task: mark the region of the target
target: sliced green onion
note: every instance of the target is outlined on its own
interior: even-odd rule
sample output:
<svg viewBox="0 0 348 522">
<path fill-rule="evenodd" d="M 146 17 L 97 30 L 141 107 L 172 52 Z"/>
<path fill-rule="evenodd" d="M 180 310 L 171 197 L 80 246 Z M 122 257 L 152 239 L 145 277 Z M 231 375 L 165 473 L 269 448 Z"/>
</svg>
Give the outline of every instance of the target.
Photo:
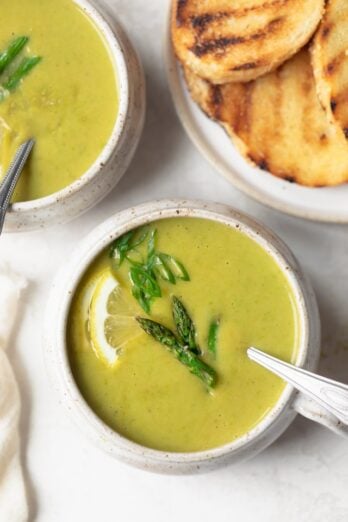
<svg viewBox="0 0 348 522">
<path fill-rule="evenodd" d="M 134 231 L 130 231 L 114 241 L 111 245 L 109 251 L 109 257 L 114 260 L 117 265 L 121 266 L 125 258 L 129 248 L 129 244 L 135 232 Z"/>
<path fill-rule="evenodd" d="M 183 264 L 174 257 L 170 255 L 166 254 L 160 254 L 162 258 L 166 261 L 167 265 L 172 271 L 175 277 L 178 279 L 186 281 L 190 281 L 190 278 L 188 273 Z"/>
<path fill-rule="evenodd" d="M 17 68 L 10 76 L 3 86 L 7 91 L 12 91 L 16 89 L 23 78 L 28 75 L 31 70 L 40 62 L 42 58 L 38 56 L 28 57 L 24 58 Z"/>
<path fill-rule="evenodd" d="M 216 319 L 211 322 L 209 329 L 208 338 L 208 350 L 216 357 L 217 349 L 218 334 L 220 323 L 220 319 Z"/>
<path fill-rule="evenodd" d="M 164 256 L 162 255 L 164 254 L 159 254 L 155 256 L 154 267 L 162 279 L 172 284 L 176 284 L 176 280 L 174 275 L 168 266 Z"/>
<path fill-rule="evenodd" d="M 136 253 L 136 247 L 140 246 L 145 240 L 148 235 L 148 231 L 146 231 L 136 240 L 137 233 L 140 231 L 135 230 L 131 230 L 115 240 L 112 244 L 109 251 L 109 257 L 115 261 L 116 267 L 120 267 L 126 258 L 130 263 L 134 262 L 138 265 L 142 260 L 139 253 Z M 129 254 L 132 253 L 132 256 Z"/>
<path fill-rule="evenodd" d="M 149 233 L 148 230 L 144 230 L 144 232 L 140 235 L 139 239 L 138 239 L 131 244 L 132 249 L 134 249 L 139 246 L 145 241 L 148 236 Z M 140 231 L 144 229 L 140 229 Z"/>
<path fill-rule="evenodd" d="M 25 36 L 21 36 L 13 40 L 10 44 L 7 49 L 0 54 L 0 74 L 4 72 L 5 70 L 17 56 L 28 42 L 29 38 Z"/>
<path fill-rule="evenodd" d="M 144 292 L 138 287 L 134 286 L 133 286 L 132 290 L 132 294 L 133 296 L 138 302 L 144 311 L 148 314 L 150 313 L 150 304 L 151 300 L 145 296 Z"/>
<path fill-rule="evenodd" d="M 138 287 L 143 290 L 146 296 L 153 297 L 161 297 L 162 293 L 160 287 L 157 282 L 155 278 L 153 278 L 151 274 L 143 268 L 136 266 L 132 266 L 130 269 L 130 275 L 131 281 L 134 286 Z"/>
<path fill-rule="evenodd" d="M 140 252 L 139 252 L 136 250 L 130 250 L 128 254 L 126 255 L 126 259 L 131 265 L 140 267 L 143 266 L 143 257 Z"/>
<path fill-rule="evenodd" d="M 150 233 L 150 237 L 148 242 L 147 251 L 147 267 L 152 268 L 155 261 L 155 245 L 157 237 L 157 230 L 155 229 Z"/>
</svg>

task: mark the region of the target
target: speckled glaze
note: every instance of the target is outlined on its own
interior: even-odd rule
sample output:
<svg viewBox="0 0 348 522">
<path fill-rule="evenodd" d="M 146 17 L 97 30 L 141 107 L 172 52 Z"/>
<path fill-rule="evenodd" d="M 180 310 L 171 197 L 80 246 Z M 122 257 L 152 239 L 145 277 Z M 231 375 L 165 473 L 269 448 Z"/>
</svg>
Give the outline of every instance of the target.
<svg viewBox="0 0 348 522">
<path fill-rule="evenodd" d="M 137 55 L 120 24 L 111 13 L 104 8 L 96 7 L 88 0 L 72 0 L 80 6 L 99 28 L 109 46 L 117 76 L 119 95 L 119 111 L 112 134 L 107 144 L 96 161 L 82 177 L 62 190 L 46 197 L 31 201 L 13 204 L 7 214 L 4 231 L 8 232 L 25 231 L 65 223 L 90 209 L 105 197 L 115 186 L 127 169 L 139 141 L 143 127 L 145 111 L 145 81 L 143 71 Z"/>
<path fill-rule="evenodd" d="M 215 203 L 183 200 L 164 200 L 148 203 L 125 210 L 111 217 L 88 235 L 77 248 L 59 274 L 54 282 L 47 308 L 45 322 L 44 345 L 48 372 L 63 404 L 68 409 L 79 426 L 97 445 L 110 454 L 130 464 L 144 469 L 165 473 L 191 473 L 203 471 L 252 457 L 272 443 L 285 430 L 295 417 L 298 408 L 302 414 L 312 417 L 335 430 L 340 431 L 336 421 L 321 410 L 310 404 L 289 385 L 286 386 L 276 406 L 255 428 L 242 437 L 227 445 L 208 451 L 192 453 L 168 453 L 146 448 L 128 440 L 111 429 L 98 418 L 83 399 L 74 381 L 67 356 L 65 336 L 67 317 L 72 297 L 82 275 L 98 254 L 109 245 L 111 241 L 129 230 L 155 220 L 177 216 L 196 217 L 214 220 L 238 228 L 261 245 L 276 261 L 286 276 L 293 290 L 299 309 L 302 335 L 296 364 L 307 369 L 315 370 L 320 352 L 320 323 L 315 296 L 293 255 L 280 239 L 271 232 L 247 216 L 238 212 L 227 206 Z"/>
</svg>

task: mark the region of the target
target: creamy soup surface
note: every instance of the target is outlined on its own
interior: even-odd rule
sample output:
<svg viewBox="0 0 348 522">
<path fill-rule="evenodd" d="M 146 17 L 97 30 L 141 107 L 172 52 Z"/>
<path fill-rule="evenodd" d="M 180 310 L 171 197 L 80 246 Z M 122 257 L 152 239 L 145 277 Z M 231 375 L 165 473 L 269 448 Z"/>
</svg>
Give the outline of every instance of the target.
<svg viewBox="0 0 348 522">
<path fill-rule="evenodd" d="M 16 37 L 27 36 L 29 41 L 10 67 L 0 77 L 0 85 L 4 84 L 8 76 L 26 56 L 41 56 L 41 61 L 22 81 L 16 90 L 0 103 L 0 174 L 4 175 L 18 146 L 28 138 L 35 138 L 36 144 L 28 165 L 22 176 L 14 197 L 14 201 L 27 201 L 47 196 L 64 188 L 81 177 L 96 160 L 110 137 L 116 120 L 118 103 L 117 82 L 111 55 L 102 35 L 88 16 L 71 0 L 13 0 L 1 2 L 0 53 L 5 50 Z"/>
<path fill-rule="evenodd" d="M 104 422 L 127 438 L 151 448 L 175 452 L 187 452 L 205 450 L 231 442 L 255 427 L 276 404 L 284 388 L 283 381 L 249 360 L 245 350 L 250 346 L 261 347 L 266 351 L 287 361 L 294 361 L 299 343 L 298 313 L 293 294 L 286 277 L 271 257 L 256 243 L 238 230 L 212 221 L 193 218 L 173 218 L 152 223 L 149 228 L 157 230 L 157 249 L 181 260 L 189 274 L 191 281 L 177 281 L 175 285 L 161 281 L 162 297 L 154 300 L 148 316 L 131 295 L 127 262 L 114 272 L 123 291 L 128 295 L 134 315 L 148 317 L 173 329 L 173 321 L 170 297 L 174 295 L 181 299 L 195 324 L 198 343 L 203 353 L 200 357 L 216 371 L 217 384 L 210 390 L 161 344 L 141 330 L 135 319 L 132 328 L 136 336 L 123 346 L 115 365 L 109 366 L 97 356 L 92 348 L 86 324 L 91 289 L 110 266 L 110 258 L 104 252 L 92 265 L 80 283 L 71 307 L 67 331 L 68 350 L 74 376 L 82 394 L 89 405 Z M 220 318 L 215 355 L 208 350 L 208 335 L 209 325 L 214 317 Z"/>
</svg>

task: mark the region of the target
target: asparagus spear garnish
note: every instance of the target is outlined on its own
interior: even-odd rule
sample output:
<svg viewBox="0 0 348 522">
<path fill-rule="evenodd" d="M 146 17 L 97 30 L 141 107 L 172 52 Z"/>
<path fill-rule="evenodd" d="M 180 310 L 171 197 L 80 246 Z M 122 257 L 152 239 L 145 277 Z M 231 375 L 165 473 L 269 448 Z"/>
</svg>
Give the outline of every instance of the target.
<svg viewBox="0 0 348 522">
<path fill-rule="evenodd" d="M 22 60 L 17 69 L 13 72 L 5 83 L 4 82 L 3 88 L 8 91 L 12 91 L 16 89 L 21 80 L 40 62 L 42 58 L 38 56 L 34 56 L 32 57 L 27 57 Z"/>
<path fill-rule="evenodd" d="M 173 318 L 177 330 L 178 336 L 182 344 L 188 347 L 190 351 L 200 356 L 201 351 L 197 345 L 196 340 L 196 332 L 194 324 L 185 307 L 181 301 L 177 297 L 173 296 L 172 301 Z"/>
<path fill-rule="evenodd" d="M 4 72 L 5 70 L 21 51 L 30 39 L 24 35 L 13 40 L 10 44 L 7 49 L 0 54 L 0 74 Z"/>
<path fill-rule="evenodd" d="M 176 337 L 174 333 L 168 328 L 152 320 L 140 317 L 135 318 L 142 328 L 147 334 L 151 336 L 157 341 L 169 348 L 174 350 L 177 349 L 181 350 L 181 346 L 179 341 Z"/>
<path fill-rule="evenodd" d="M 149 335 L 153 337 L 157 341 L 166 346 L 173 355 L 183 364 L 188 368 L 191 373 L 201 379 L 208 388 L 211 388 L 215 386 L 217 378 L 215 370 L 208 365 L 197 356 L 181 344 L 179 340 L 171 330 L 164 326 L 154 321 L 139 317 L 138 316 L 137 320 L 142 329 Z"/>
</svg>

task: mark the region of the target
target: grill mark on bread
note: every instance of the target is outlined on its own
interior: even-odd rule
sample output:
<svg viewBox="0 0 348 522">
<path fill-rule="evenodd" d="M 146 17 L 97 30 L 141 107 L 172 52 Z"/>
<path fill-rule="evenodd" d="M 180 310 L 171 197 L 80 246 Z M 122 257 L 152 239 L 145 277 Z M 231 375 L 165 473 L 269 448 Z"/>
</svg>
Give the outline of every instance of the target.
<svg viewBox="0 0 348 522">
<path fill-rule="evenodd" d="M 330 33 L 332 29 L 332 24 L 326 23 L 328 24 L 323 25 L 319 31 L 320 31 L 319 34 L 322 41 L 327 39 L 330 34 Z"/>
<path fill-rule="evenodd" d="M 253 117 L 254 102 L 253 101 L 254 85 L 251 81 L 244 86 L 245 104 L 244 120 L 243 124 L 244 132 L 250 134 L 251 130 L 251 124 Z"/>
<path fill-rule="evenodd" d="M 235 18 L 241 18 L 251 13 L 263 12 L 268 9 L 273 9 L 278 6 L 282 7 L 293 0 L 271 0 L 259 5 L 253 5 L 248 7 L 236 9 L 231 8 L 227 12 L 226 10 L 218 12 L 207 12 L 196 15 L 191 16 L 190 20 L 192 27 L 200 29 L 205 29 L 207 25 L 214 22 L 228 17 Z M 183 0 L 185 4 L 188 0 Z"/>
<path fill-rule="evenodd" d="M 176 17 L 175 15 L 177 25 L 180 26 L 184 24 L 185 23 L 185 19 L 184 12 L 188 0 L 177 0 L 177 2 Z"/>
<path fill-rule="evenodd" d="M 243 91 L 239 108 L 238 115 L 234 123 L 234 130 L 237 135 L 249 135 L 250 133 L 251 127 L 250 123 L 252 119 L 253 105 L 253 89 L 254 87 L 252 82 L 249 82 L 243 85 Z"/>
<path fill-rule="evenodd" d="M 275 0 L 268 2 L 264 2 L 263 4 L 255 6 L 251 6 L 240 9 L 232 9 L 228 11 L 212 12 L 206 12 L 198 15 L 194 15 L 189 18 L 189 23 L 191 24 L 192 28 L 196 30 L 199 36 L 201 36 L 203 32 L 211 28 L 214 23 L 229 18 L 242 18 L 252 12 L 256 13 L 260 11 L 263 12 L 268 9 L 272 9 L 278 6 L 282 7 L 290 1 L 293 0 Z"/>
<path fill-rule="evenodd" d="M 220 112 L 221 104 L 223 99 L 221 91 L 221 87 L 218 85 L 211 85 L 210 94 L 210 101 L 212 108 L 213 117 L 218 120 L 221 116 Z"/>
<path fill-rule="evenodd" d="M 262 63 L 261 61 L 256 61 L 252 62 L 249 62 L 242 64 L 238 66 L 233 67 L 231 70 L 237 71 L 250 70 L 254 68 L 258 67 L 263 64 Z"/>
<path fill-rule="evenodd" d="M 347 105 L 348 101 L 348 90 L 342 90 L 338 92 L 331 98 L 330 106 L 331 105 L 332 112 L 338 112 L 340 111 L 338 110 Z"/>
<path fill-rule="evenodd" d="M 264 159 L 260 160 L 259 161 L 257 164 L 257 165 L 260 169 L 264 171 L 269 172 L 269 167 L 267 161 Z"/>
<path fill-rule="evenodd" d="M 205 13 L 201 15 L 192 16 L 191 19 L 191 24 L 194 29 L 196 29 L 199 34 L 201 34 L 211 22 L 214 22 L 230 16 L 230 14 L 225 12 L 220 12 L 218 13 Z"/>
<path fill-rule="evenodd" d="M 265 28 L 261 29 L 258 31 L 247 36 L 243 36 L 233 35 L 226 37 L 204 40 L 200 40 L 197 36 L 196 42 L 190 49 L 197 57 L 201 57 L 210 53 L 214 54 L 217 56 L 225 53 L 228 47 L 255 41 L 256 40 L 260 40 L 267 37 L 272 32 L 276 32 L 281 27 L 284 22 L 284 17 L 279 17 L 270 21 Z"/>
<path fill-rule="evenodd" d="M 224 53 L 227 47 L 241 43 L 245 43 L 245 37 L 237 36 L 233 36 L 231 37 L 227 37 L 215 39 L 197 43 L 190 49 L 196 56 L 201 57 L 211 52 L 216 53 L 214 54 L 220 53 Z"/>
<path fill-rule="evenodd" d="M 326 65 L 325 70 L 325 75 L 330 76 L 337 72 L 340 67 L 344 62 L 347 58 L 346 51 L 345 49 L 338 54 Z"/>
<path fill-rule="evenodd" d="M 267 156 L 267 154 L 262 155 L 260 154 L 258 155 L 254 153 L 247 153 L 247 157 L 261 170 L 269 173 L 290 183 L 296 183 L 297 181 L 295 171 L 292 175 L 283 170 L 269 163 L 270 159 Z"/>
</svg>

